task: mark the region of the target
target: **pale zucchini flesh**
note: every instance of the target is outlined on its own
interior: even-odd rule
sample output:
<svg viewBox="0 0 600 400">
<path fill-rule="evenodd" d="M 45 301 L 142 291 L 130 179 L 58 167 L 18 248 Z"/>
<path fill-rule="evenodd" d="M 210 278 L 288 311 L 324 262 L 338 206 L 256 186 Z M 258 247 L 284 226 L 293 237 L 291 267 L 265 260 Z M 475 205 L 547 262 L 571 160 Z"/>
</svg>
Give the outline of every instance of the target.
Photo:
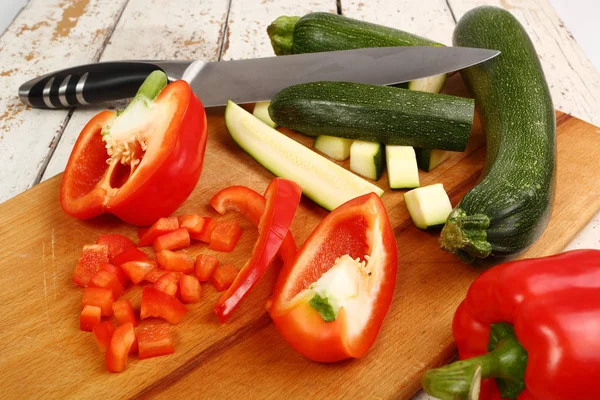
<svg viewBox="0 0 600 400">
<path fill-rule="evenodd" d="M 315 152 L 265 124 L 248 112 L 234 103 L 229 101 L 225 113 L 225 123 L 232 138 L 240 147 L 262 165 L 276 175 L 293 181 L 300 185 L 305 195 L 328 210 L 332 210 L 342 204 L 358 196 L 373 192 L 379 196 L 383 195 L 383 190 Z"/>
<path fill-rule="evenodd" d="M 386 156 L 387 170 L 389 185 L 390 189 L 414 188 L 420 186 L 415 150 L 409 146 L 402 146 L 386 145 Z"/>
<path fill-rule="evenodd" d="M 353 140 L 351 139 L 342 138 L 325 135 L 321 135 L 315 138 L 314 144 L 314 148 L 333 159 L 340 161 L 346 160 L 350 155 L 350 148 L 352 144 Z"/>
<path fill-rule="evenodd" d="M 269 116 L 268 108 L 270 104 L 270 101 L 265 101 L 263 102 L 258 102 L 256 103 L 253 111 L 253 115 L 271 127 L 276 129 L 277 125 Z"/>
<path fill-rule="evenodd" d="M 414 80 L 409 82 L 408 87 L 409 90 L 421 91 L 425 92 L 434 93 L 439 93 L 443 88 L 446 81 L 446 74 L 440 74 L 442 75 L 437 75 Z"/>
<path fill-rule="evenodd" d="M 405 193 L 404 196 L 405 202 L 412 220 L 415 225 L 421 229 L 428 229 L 434 227 L 440 227 L 444 225 L 449 215 L 452 211 L 452 207 L 448 196 L 444 189 L 442 184 L 434 184 L 414 189 Z"/>
<path fill-rule="evenodd" d="M 379 143 L 359 140 L 355 140 L 350 147 L 350 170 L 360 175 L 373 180 L 378 180 L 382 173 L 383 169 L 383 146 Z"/>
<path fill-rule="evenodd" d="M 422 170 L 428 172 L 432 170 L 437 167 L 445 161 L 450 158 L 453 153 L 454 152 L 436 149 L 415 149 L 418 167 Z"/>
</svg>

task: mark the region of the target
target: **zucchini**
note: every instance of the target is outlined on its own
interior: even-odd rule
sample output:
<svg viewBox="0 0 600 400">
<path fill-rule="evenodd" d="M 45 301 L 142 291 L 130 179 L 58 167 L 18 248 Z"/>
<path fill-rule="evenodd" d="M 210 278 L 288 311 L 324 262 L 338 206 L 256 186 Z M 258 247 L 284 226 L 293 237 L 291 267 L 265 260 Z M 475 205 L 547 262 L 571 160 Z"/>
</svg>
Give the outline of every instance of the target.
<svg viewBox="0 0 600 400">
<path fill-rule="evenodd" d="M 253 115 L 268 125 L 273 128 L 277 127 L 276 123 L 272 121 L 268 113 L 268 108 L 270 104 L 270 101 L 266 101 L 262 102 L 258 102 L 256 103 L 253 111 Z"/>
<path fill-rule="evenodd" d="M 410 90 L 420 91 L 432 93 L 438 93 L 442 90 L 446 80 L 446 74 L 440 74 L 442 75 L 437 75 L 414 80 L 410 81 L 407 88 Z"/>
<path fill-rule="evenodd" d="M 404 195 L 405 202 L 413 223 L 420 229 L 428 229 L 438 227 L 444 225 L 445 221 L 452 210 L 452 207 L 448 196 L 444 189 L 442 184 L 433 184 L 408 191 Z"/>
<path fill-rule="evenodd" d="M 386 154 L 387 170 L 389 185 L 390 189 L 414 188 L 420 186 L 415 150 L 409 146 L 400 146 L 386 145 Z"/>
<path fill-rule="evenodd" d="M 267 29 L 275 55 L 281 55 L 298 54 L 331 51 L 379 47 L 412 46 L 443 46 L 443 45 L 422 37 L 399 30 L 334 14 L 322 12 L 314 12 L 301 17 L 293 16 L 282 16 L 276 19 Z M 446 78 L 446 73 L 434 77 L 424 78 L 428 80 L 413 83 L 418 87 L 436 88 L 438 93 L 442 88 Z"/>
<path fill-rule="evenodd" d="M 239 146 L 263 166 L 278 176 L 295 181 L 301 186 L 304 194 L 320 205 L 329 210 L 333 209 L 349 200 L 364 194 L 374 192 L 379 196 L 383 195 L 383 190 L 338 165 L 267 125 L 242 108 L 230 101 L 225 109 L 225 123 L 232 138 Z"/>
<path fill-rule="evenodd" d="M 342 82 L 314 82 L 291 86 L 280 91 L 272 98 L 269 112 L 271 119 L 281 126 L 310 135 L 327 135 L 388 144 L 459 151 L 463 151 L 466 147 L 474 115 L 474 101 L 470 99 L 446 95 L 414 91 L 391 87 Z"/>
<path fill-rule="evenodd" d="M 351 139 L 340 138 L 331 136 L 321 135 L 315 138 L 314 144 L 314 148 L 328 156 L 333 159 L 340 161 L 346 160 L 350 155 L 350 148 L 353 142 Z"/>
<path fill-rule="evenodd" d="M 350 170 L 369 179 L 378 180 L 383 172 L 383 148 L 380 143 L 355 140 L 352 144 L 350 150 Z"/>
<path fill-rule="evenodd" d="M 432 170 L 452 156 L 452 152 L 447 151 L 443 150 L 431 149 L 415 149 L 416 155 L 417 164 L 420 169 L 424 171 L 428 172 Z"/>
<path fill-rule="evenodd" d="M 550 214 L 554 193 L 556 160 L 555 113 L 549 89 L 535 49 L 525 30 L 509 11 L 493 7 L 479 7 L 468 12 L 458 23 L 454 32 L 454 45 L 501 50 L 501 54 L 496 58 L 461 71 L 463 78 L 472 92 L 479 107 L 486 136 L 487 152 L 484 171 L 477 185 L 465 195 L 449 217 L 440 237 L 440 246 L 471 262 L 475 257 L 502 256 L 519 253 L 533 244 L 545 229 Z"/>
</svg>

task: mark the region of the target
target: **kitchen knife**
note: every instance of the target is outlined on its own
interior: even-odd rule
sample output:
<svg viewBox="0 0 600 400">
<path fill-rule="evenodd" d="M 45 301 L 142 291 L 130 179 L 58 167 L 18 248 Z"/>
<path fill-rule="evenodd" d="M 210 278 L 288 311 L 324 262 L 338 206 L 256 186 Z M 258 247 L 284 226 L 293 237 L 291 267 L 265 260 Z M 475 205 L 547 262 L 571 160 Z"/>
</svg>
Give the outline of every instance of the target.
<svg viewBox="0 0 600 400">
<path fill-rule="evenodd" d="M 394 84 L 457 70 L 485 61 L 500 53 L 494 50 L 442 46 L 436 47 L 393 47 L 360 49 L 219 62 L 187 61 L 127 61 L 107 62 L 78 66 L 51 73 L 26 82 L 19 89 L 19 98 L 27 105 L 38 108 L 64 108 L 79 105 L 85 105 L 133 97 L 141 84 L 150 72 L 159 69 L 166 73 L 170 81 L 183 79 L 189 82 L 193 90 L 206 107 L 225 105 L 229 99 L 239 104 L 268 100 L 281 89 L 295 84 L 318 81 L 344 81 L 383 85 Z"/>
</svg>

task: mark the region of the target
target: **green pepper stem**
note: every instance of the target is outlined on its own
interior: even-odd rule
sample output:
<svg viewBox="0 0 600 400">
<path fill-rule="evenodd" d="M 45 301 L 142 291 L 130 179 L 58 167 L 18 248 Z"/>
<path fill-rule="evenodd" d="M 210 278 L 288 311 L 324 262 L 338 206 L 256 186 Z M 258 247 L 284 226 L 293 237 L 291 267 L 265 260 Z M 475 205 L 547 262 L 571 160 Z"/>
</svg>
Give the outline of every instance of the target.
<svg viewBox="0 0 600 400">
<path fill-rule="evenodd" d="M 490 255 L 492 249 L 491 245 L 487 240 L 487 229 L 491 223 L 488 216 L 481 214 L 468 215 L 465 211 L 458 207 L 451 212 L 441 233 L 439 243 L 441 247 L 457 255 L 466 262 L 471 262 L 476 258 L 484 258 Z"/>
<path fill-rule="evenodd" d="M 134 100 L 140 97 L 142 97 L 148 100 L 153 101 L 163 89 L 167 86 L 168 82 L 167 76 L 164 72 L 160 70 L 156 70 L 149 74 L 148 76 L 140 87 L 135 96 Z"/>
<path fill-rule="evenodd" d="M 296 24 L 301 17 L 296 16 L 280 16 L 267 27 L 267 32 L 270 38 L 273 49 L 276 55 L 288 55 L 292 54 L 292 50 L 294 38 L 294 31 Z"/>
<path fill-rule="evenodd" d="M 524 375 L 527 362 L 527 354 L 525 350 L 520 344 L 511 326 L 506 324 L 493 324 L 491 335 L 501 336 L 497 341 L 497 346 L 492 351 L 474 358 L 459 361 L 443 367 L 427 371 L 422 378 L 423 389 L 429 394 L 442 400 L 469 400 L 476 397 L 479 389 L 481 379 L 496 378 L 503 398 L 516 398 L 524 388 Z M 495 339 L 490 339 L 490 344 L 494 343 Z"/>
</svg>

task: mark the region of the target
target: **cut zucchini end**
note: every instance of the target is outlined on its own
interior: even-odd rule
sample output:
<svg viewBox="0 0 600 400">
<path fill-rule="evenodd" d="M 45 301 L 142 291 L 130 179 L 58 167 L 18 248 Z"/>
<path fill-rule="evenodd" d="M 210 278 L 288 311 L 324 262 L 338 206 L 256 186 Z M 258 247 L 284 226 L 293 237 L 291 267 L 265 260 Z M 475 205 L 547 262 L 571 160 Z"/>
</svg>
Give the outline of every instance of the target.
<svg viewBox="0 0 600 400">
<path fill-rule="evenodd" d="M 426 92 L 433 93 L 439 93 L 443 88 L 445 84 L 447 75 L 445 74 L 437 75 L 414 80 L 409 82 L 408 89 L 410 90 Z"/>
<path fill-rule="evenodd" d="M 378 180 L 383 172 L 383 147 L 380 143 L 358 140 L 354 140 L 350 148 L 350 169 L 354 172 L 369 179 Z"/>
<path fill-rule="evenodd" d="M 415 150 L 409 146 L 404 146 L 386 145 L 386 158 L 388 179 L 389 187 L 392 189 L 400 189 L 415 188 L 420 186 Z"/>
<path fill-rule="evenodd" d="M 409 213 L 414 224 L 419 228 L 424 230 L 431 229 L 444 224 L 452 211 L 452 207 L 449 199 L 444 189 L 442 184 L 436 184 L 417 188 L 405 193 L 404 197 Z"/>
<path fill-rule="evenodd" d="M 350 148 L 352 144 L 353 140 L 349 139 L 325 135 L 321 135 L 316 137 L 314 143 L 314 148 L 331 158 L 340 161 L 346 160 L 350 155 Z"/>
<path fill-rule="evenodd" d="M 490 255 L 492 250 L 491 245 L 487 240 L 487 229 L 490 224 L 489 217 L 483 214 L 468 215 L 465 211 L 458 207 L 449 214 L 440 236 L 439 243 L 442 248 L 455 254 L 461 258 L 464 262 L 472 262 L 476 258 L 484 258 Z"/>
<path fill-rule="evenodd" d="M 253 111 L 253 115 L 268 125 L 273 128 L 277 128 L 277 125 L 270 117 L 268 110 L 269 104 L 270 106 L 270 101 L 266 101 L 262 102 L 258 102 L 256 103 Z"/>
</svg>

